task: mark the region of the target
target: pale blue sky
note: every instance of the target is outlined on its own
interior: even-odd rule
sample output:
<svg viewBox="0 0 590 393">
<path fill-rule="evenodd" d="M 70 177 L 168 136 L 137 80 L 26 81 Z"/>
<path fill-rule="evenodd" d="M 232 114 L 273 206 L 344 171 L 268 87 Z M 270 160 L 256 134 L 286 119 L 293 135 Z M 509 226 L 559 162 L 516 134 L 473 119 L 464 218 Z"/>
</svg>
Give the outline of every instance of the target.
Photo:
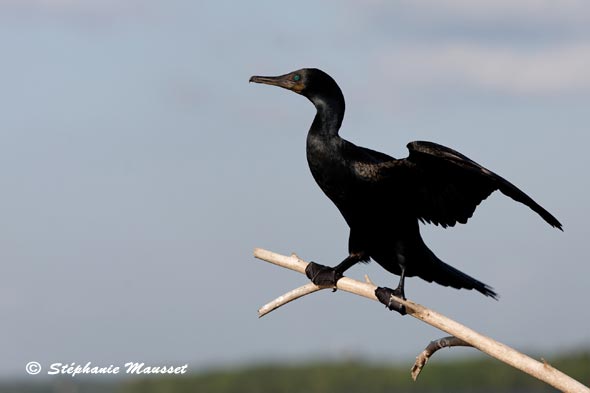
<svg viewBox="0 0 590 393">
<path fill-rule="evenodd" d="M 284 3 L 256 2 L 9 0 L 0 2 L 0 180 L 2 187 L 0 250 L 1 375 L 22 375 L 27 361 L 117 363 L 129 361 L 189 363 L 189 371 L 225 363 L 354 355 L 405 361 L 409 364 L 428 341 L 443 334 L 412 319 L 389 314 L 379 305 L 343 293 L 321 293 L 295 303 L 258 321 L 256 308 L 281 293 L 305 282 L 304 277 L 252 259 L 252 248 L 263 247 L 333 265 L 347 255 L 347 229 L 341 216 L 311 179 L 305 158 L 305 136 L 315 110 L 303 97 L 275 88 L 247 84 L 252 74 L 281 74 L 303 67 L 320 67 L 338 80 L 348 102 L 342 135 L 356 143 L 402 157 L 410 140 L 430 140 L 453 147 L 515 183 L 563 222 L 565 233 L 552 229 L 525 207 L 496 193 L 481 205 L 469 225 L 447 230 L 426 226 L 422 234 L 438 257 L 495 288 L 502 295 L 498 303 L 473 292 L 450 289 L 409 278 L 406 295 L 519 349 L 546 353 L 590 345 L 590 319 L 587 310 L 589 265 L 587 256 L 590 122 L 590 5 L 583 1 L 552 2 L 547 0 L 470 2 L 465 0 L 372 2 L 337 1 Z M 351 268 L 353 278 L 368 272 L 376 283 L 393 286 L 398 279 L 374 265 Z"/>
</svg>

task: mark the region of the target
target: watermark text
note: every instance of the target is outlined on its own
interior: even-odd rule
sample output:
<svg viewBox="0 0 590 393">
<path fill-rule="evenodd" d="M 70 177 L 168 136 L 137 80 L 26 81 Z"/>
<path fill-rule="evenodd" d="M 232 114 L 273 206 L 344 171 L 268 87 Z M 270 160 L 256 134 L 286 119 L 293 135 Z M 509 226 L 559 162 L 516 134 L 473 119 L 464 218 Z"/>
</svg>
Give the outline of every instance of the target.
<svg viewBox="0 0 590 393">
<path fill-rule="evenodd" d="M 120 374 L 139 375 L 182 375 L 187 373 L 188 364 L 180 365 L 149 365 L 143 362 L 129 362 L 119 365 L 109 364 L 111 365 L 96 365 L 91 362 L 87 362 L 83 365 L 75 362 L 65 363 L 56 362 L 49 365 L 46 372 L 47 375 L 67 375 L 74 377 L 81 375 L 116 375 Z M 25 370 L 29 375 L 36 375 L 42 373 L 43 367 L 39 362 L 33 362 L 26 363 Z"/>
</svg>

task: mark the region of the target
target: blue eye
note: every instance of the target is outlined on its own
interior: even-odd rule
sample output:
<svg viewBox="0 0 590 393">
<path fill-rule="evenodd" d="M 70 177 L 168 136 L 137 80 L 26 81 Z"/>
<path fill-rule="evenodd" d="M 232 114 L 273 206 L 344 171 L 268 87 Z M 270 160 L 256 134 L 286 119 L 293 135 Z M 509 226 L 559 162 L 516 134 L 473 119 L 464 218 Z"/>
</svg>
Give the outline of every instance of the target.
<svg viewBox="0 0 590 393">
<path fill-rule="evenodd" d="M 302 77 L 298 74 L 296 74 L 293 76 L 293 80 L 295 81 L 299 81 L 301 78 Z"/>
</svg>

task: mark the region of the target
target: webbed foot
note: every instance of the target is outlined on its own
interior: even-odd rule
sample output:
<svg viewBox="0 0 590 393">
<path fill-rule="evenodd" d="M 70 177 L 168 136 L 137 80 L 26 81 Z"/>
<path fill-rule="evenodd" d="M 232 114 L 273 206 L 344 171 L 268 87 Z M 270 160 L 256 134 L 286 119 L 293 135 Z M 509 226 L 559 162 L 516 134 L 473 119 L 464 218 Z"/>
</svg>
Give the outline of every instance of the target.
<svg viewBox="0 0 590 393">
<path fill-rule="evenodd" d="M 305 272 L 307 277 L 315 284 L 319 286 L 332 286 L 336 291 L 336 282 L 343 276 L 341 273 L 337 272 L 335 268 L 330 267 L 318 264 L 314 262 L 310 262 L 306 268 Z"/>
<path fill-rule="evenodd" d="M 406 315 L 406 310 L 405 306 L 401 304 L 392 298 L 392 296 L 401 298 L 405 300 L 405 297 L 402 290 L 398 288 L 394 290 L 386 287 L 379 287 L 375 290 L 375 294 L 379 301 L 386 306 L 390 310 L 399 312 L 402 315 Z"/>
</svg>

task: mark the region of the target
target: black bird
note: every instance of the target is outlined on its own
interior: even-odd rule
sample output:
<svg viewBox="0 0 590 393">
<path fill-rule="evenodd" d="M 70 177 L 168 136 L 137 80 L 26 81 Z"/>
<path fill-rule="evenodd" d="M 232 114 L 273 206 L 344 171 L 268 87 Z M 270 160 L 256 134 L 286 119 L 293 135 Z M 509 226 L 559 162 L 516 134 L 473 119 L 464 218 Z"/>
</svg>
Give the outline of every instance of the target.
<svg viewBox="0 0 590 393">
<path fill-rule="evenodd" d="M 506 180 L 454 150 L 431 142 L 417 141 L 408 144 L 409 156 L 403 159 L 395 159 L 385 154 L 356 145 L 340 137 L 338 133 L 345 111 L 345 101 L 341 90 L 332 77 L 318 69 L 303 69 L 275 77 L 253 76 L 249 81 L 282 87 L 304 96 L 315 105 L 317 112 L 307 136 L 307 158 L 311 173 L 319 186 L 338 208 L 350 228 L 348 248 L 350 253 L 341 263 L 333 268 L 313 263 L 308 264 L 306 274 L 316 284 L 333 286 L 348 268 L 359 262 L 368 262 L 371 258 L 388 271 L 401 277 L 397 289 L 377 288 L 376 294 L 380 301 L 390 308 L 404 314 L 405 308 L 391 299 L 391 294 L 404 298 L 404 280 L 406 276 L 418 276 L 427 281 L 456 288 L 474 289 L 487 296 L 498 298 L 491 287 L 444 263 L 424 244 L 419 231 L 419 221 L 432 223 L 446 228 L 457 223 L 465 224 L 481 201 L 496 190 L 528 206 L 552 226 L 561 230 L 562 226 L 557 219 L 515 186 Z"/>
</svg>

